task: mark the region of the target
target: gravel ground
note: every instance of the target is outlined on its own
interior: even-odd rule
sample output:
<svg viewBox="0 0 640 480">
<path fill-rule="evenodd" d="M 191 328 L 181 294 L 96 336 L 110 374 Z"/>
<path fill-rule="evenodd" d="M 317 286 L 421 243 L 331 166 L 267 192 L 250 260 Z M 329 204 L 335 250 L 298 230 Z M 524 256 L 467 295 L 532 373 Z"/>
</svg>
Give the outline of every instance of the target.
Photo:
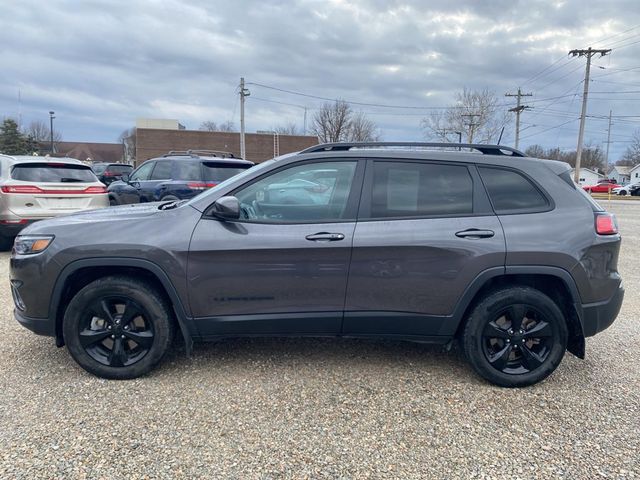
<svg viewBox="0 0 640 480">
<path fill-rule="evenodd" d="M 322 339 L 229 340 L 221 343 L 197 346 L 192 360 L 175 351 L 153 375 L 135 381 L 106 381 L 90 376 L 75 365 L 64 349 L 56 349 L 51 339 L 33 335 L 14 322 L 7 278 L 8 253 L 0 253 L 0 445 L 0 479 L 9 478 L 262 478 L 404 478 L 640 478 L 640 325 L 637 314 L 640 301 L 640 204 L 612 202 L 609 209 L 617 213 L 624 237 L 620 265 L 628 293 L 619 318 L 610 329 L 587 341 L 587 358 L 583 362 L 568 354 L 556 372 L 542 384 L 522 390 L 499 389 L 479 380 L 456 352 L 444 353 L 433 347 L 401 343 Z"/>
</svg>

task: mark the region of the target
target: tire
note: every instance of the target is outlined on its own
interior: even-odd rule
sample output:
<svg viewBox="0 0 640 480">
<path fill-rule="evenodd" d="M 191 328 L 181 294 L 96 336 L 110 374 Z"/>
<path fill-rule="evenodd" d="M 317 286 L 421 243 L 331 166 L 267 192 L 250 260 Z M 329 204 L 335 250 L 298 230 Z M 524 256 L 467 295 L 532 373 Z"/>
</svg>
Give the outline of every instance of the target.
<svg viewBox="0 0 640 480">
<path fill-rule="evenodd" d="M 0 236 L 0 251 L 7 251 L 12 249 L 14 241 L 14 237 L 8 237 Z"/>
<path fill-rule="evenodd" d="M 492 292 L 478 303 L 473 309 L 465 325 L 462 336 L 462 347 L 466 357 L 475 371 L 486 380 L 496 385 L 509 388 L 529 386 L 543 380 L 555 370 L 563 358 L 567 345 L 568 331 L 564 315 L 556 303 L 543 293 L 535 289 L 523 286 L 503 289 Z"/>
<path fill-rule="evenodd" d="M 111 196 L 109 196 L 109 202 L 110 206 L 116 206 L 120 205 L 120 204 L 116 198 Z"/>
<path fill-rule="evenodd" d="M 63 336 L 69 352 L 76 362 L 87 371 L 99 377 L 110 379 L 130 379 L 139 377 L 148 373 L 160 362 L 172 342 L 174 334 L 174 325 L 170 307 L 162 296 L 147 283 L 124 276 L 111 276 L 95 280 L 80 290 L 70 301 L 63 320 Z"/>
<path fill-rule="evenodd" d="M 619 193 L 620 196 L 626 196 L 627 194 L 628 193 L 624 190 L 621 190 Z"/>
<path fill-rule="evenodd" d="M 161 201 L 165 202 L 166 201 L 176 201 L 180 200 L 179 198 L 173 195 L 167 195 L 163 197 L 162 196 Z"/>
</svg>

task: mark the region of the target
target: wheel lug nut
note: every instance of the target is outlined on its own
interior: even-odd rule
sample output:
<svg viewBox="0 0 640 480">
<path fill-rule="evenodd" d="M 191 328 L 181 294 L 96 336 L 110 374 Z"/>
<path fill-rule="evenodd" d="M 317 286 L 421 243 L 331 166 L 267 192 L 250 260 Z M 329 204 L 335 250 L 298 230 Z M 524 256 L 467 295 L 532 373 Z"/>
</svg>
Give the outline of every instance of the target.
<svg viewBox="0 0 640 480">
<path fill-rule="evenodd" d="M 111 335 L 111 338 L 114 339 L 115 339 L 115 335 Z"/>
<path fill-rule="evenodd" d="M 510 339 L 506 339 L 506 343 L 510 343 Z"/>
<path fill-rule="evenodd" d="M 126 338 L 125 335 L 121 335 L 121 339 L 125 339 Z"/>
<path fill-rule="evenodd" d="M 107 329 L 111 330 L 113 328 L 111 327 L 113 326 L 109 325 L 108 324 Z"/>
</svg>

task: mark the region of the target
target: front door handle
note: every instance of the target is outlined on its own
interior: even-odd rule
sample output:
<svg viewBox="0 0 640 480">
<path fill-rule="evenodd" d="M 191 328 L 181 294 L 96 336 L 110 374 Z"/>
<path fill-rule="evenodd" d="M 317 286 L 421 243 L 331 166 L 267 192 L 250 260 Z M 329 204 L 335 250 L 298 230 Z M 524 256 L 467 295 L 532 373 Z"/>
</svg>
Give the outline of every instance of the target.
<svg viewBox="0 0 640 480">
<path fill-rule="evenodd" d="M 495 235 L 494 231 L 490 230 L 484 230 L 472 228 L 466 230 L 460 231 L 455 233 L 456 236 L 460 238 L 478 239 L 483 238 L 490 238 Z"/>
<path fill-rule="evenodd" d="M 345 238 L 344 234 L 340 233 L 319 232 L 314 234 L 307 235 L 305 238 L 310 241 L 339 241 Z"/>
</svg>

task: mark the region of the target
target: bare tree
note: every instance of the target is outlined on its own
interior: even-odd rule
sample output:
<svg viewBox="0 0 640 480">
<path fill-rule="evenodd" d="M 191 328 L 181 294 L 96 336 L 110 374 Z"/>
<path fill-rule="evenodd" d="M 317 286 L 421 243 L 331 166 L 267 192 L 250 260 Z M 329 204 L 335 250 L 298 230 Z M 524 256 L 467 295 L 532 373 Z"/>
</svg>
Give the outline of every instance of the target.
<svg viewBox="0 0 640 480">
<path fill-rule="evenodd" d="M 126 163 L 135 164 L 136 156 L 136 128 L 132 126 L 132 128 L 124 130 L 118 137 L 119 142 L 123 144 L 124 150 L 124 159 L 123 159 Z"/>
<path fill-rule="evenodd" d="M 373 121 L 369 120 L 363 112 L 354 112 L 348 103 L 343 100 L 338 100 L 333 103 L 325 103 L 314 116 L 311 128 L 311 133 L 318 136 L 319 140 L 324 143 L 331 142 L 356 141 L 367 141 L 378 140 L 380 136 L 376 125 Z"/>
<path fill-rule="evenodd" d="M 349 128 L 349 141 L 380 141 L 381 136 L 376 125 L 372 120 L 368 119 L 363 112 L 356 112 L 351 116 Z"/>
<path fill-rule="evenodd" d="M 43 121 L 37 120 L 31 122 L 25 130 L 24 128 L 24 134 L 30 137 L 37 142 L 49 142 L 51 137 L 50 136 L 50 127 Z M 54 128 L 53 133 L 53 138 L 54 142 L 58 142 L 62 141 L 62 133 Z"/>
<path fill-rule="evenodd" d="M 621 159 L 616 162 L 616 165 L 620 165 L 633 166 L 640 164 L 640 130 L 636 130 L 632 137 L 632 142 L 627 148 L 621 158 Z"/>
<path fill-rule="evenodd" d="M 575 163 L 577 154 L 576 150 L 561 151 L 558 147 L 546 149 L 539 145 L 532 145 L 525 150 L 525 154 L 531 157 L 545 159 L 550 159 L 557 160 L 569 163 L 571 166 L 575 166 Z M 606 166 L 605 161 L 605 156 L 600 146 L 587 145 L 584 149 L 581 160 L 581 167 L 601 171 L 605 171 Z"/>
<path fill-rule="evenodd" d="M 199 130 L 204 131 L 209 131 L 214 132 L 212 131 L 223 132 L 233 132 L 237 131 L 233 122 L 231 121 L 226 121 L 218 125 L 215 121 L 205 121 L 200 124 Z"/>
<path fill-rule="evenodd" d="M 508 125 L 509 118 L 507 110 L 501 105 L 496 94 L 488 89 L 478 90 L 470 90 L 465 87 L 463 91 L 456 94 L 456 103 L 445 110 L 432 113 L 429 117 L 423 118 L 421 124 L 426 138 L 449 142 L 449 134 L 460 132 L 466 137 L 468 142 L 473 141 L 477 143 L 494 143 L 498 141 L 502 129 Z"/>
<path fill-rule="evenodd" d="M 296 122 L 290 122 L 285 124 L 276 126 L 271 129 L 281 135 L 301 135 L 302 133 L 301 131 L 295 123 Z"/>
</svg>

